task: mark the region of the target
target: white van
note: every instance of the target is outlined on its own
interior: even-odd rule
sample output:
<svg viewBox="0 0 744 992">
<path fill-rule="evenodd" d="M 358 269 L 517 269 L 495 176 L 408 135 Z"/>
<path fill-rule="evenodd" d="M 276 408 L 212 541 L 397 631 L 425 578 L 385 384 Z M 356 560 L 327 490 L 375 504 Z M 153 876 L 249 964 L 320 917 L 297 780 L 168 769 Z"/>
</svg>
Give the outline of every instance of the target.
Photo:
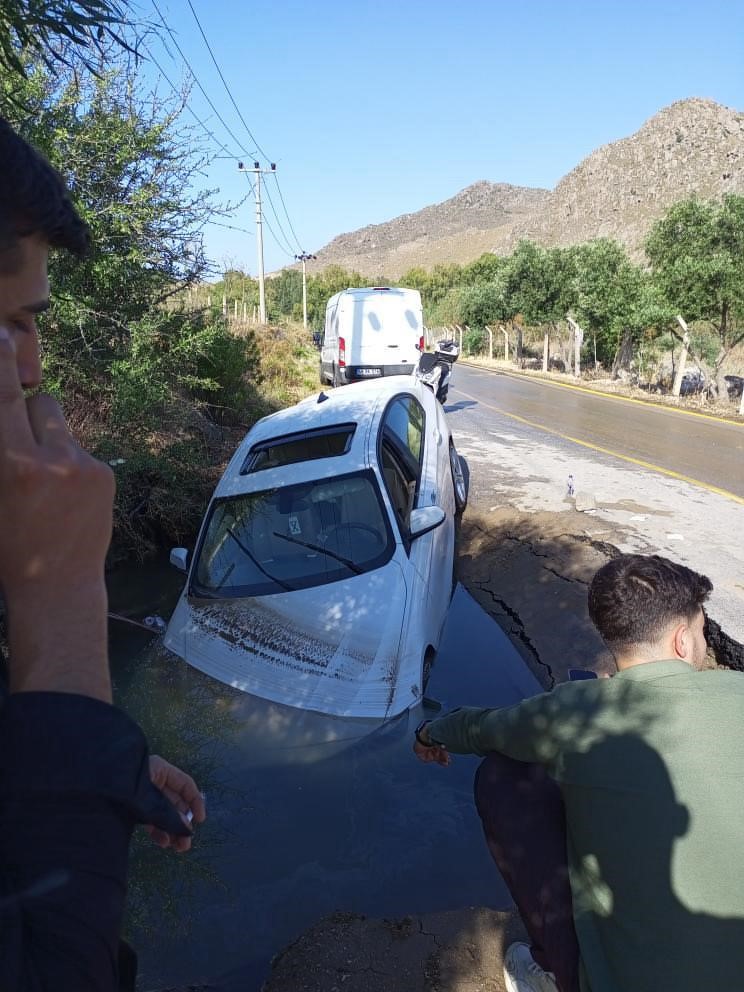
<svg viewBox="0 0 744 992">
<path fill-rule="evenodd" d="M 327 304 L 320 365 L 320 382 L 338 385 L 376 377 L 412 373 L 424 348 L 424 334 L 421 296 L 417 290 L 386 287 L 350 288 L 331 297 Z"/>
</svg>

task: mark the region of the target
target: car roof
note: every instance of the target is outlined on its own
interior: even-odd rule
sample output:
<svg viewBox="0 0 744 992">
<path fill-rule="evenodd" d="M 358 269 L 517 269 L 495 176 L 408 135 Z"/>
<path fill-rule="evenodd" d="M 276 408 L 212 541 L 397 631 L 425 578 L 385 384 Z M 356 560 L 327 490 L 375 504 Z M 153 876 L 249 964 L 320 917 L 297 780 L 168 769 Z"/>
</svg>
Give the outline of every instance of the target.
<svg viewBox="0 0 744 992">
<path fill-rule="evenodd" d="M 215 492 L 215 497 L 252 491 L 354 471 L 366 469 L 366 442 L 371 428 L 391 398 L 402 393 L 409 393 L 420 398 L 424 386 L 410 375 L 384 377 L 317 392 L 290 407 L 268 416 L 257 422 L 244 438 L 227 468 Z M 352 423 L 357 425 L 351 447 L 347 454 L 281 466 L 243 475 L 240 471 L 251 449 L 257 444 L 296 433 Z"/>
</svg>

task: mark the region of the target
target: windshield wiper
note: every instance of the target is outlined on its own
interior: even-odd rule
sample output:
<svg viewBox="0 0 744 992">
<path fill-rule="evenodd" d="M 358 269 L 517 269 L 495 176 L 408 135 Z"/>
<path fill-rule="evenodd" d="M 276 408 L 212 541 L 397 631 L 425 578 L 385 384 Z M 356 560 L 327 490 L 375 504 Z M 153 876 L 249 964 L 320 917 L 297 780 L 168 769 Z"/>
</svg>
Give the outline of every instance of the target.
<svg viewBox="0 0 744 992">
<path fill-rule="evenodd" d="M 294 587 L 282 580 L 272 575 L 265 569 L 251 552 L 239 539 L 234 533 L 231 528 L 227 527 L 226 531 L 232 538 L 238 546 L 263 574 L 282 588 L 287 591 L 295 591 Z"/>
<path fill-rule="evenodd" d="M 363 570 L 352 561 L 326 548 L 274 531 L 273 535 L 285 540 L 290 543 L 296 544 L 313 551 L 324 554 L 338 561 L 344 565 L 357 575 L 362 574 Z"/>
</svg>

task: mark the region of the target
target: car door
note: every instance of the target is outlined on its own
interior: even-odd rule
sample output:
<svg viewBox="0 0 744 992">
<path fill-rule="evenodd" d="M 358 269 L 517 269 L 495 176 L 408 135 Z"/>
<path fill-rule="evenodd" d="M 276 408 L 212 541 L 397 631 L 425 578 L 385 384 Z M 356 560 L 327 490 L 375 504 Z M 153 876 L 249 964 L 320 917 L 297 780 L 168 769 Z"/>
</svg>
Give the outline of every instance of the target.
<svg viewBox="0 0 744 992">
<path fill-rule="evenodd" d="M 425 388 L 420 391 L 425 414 L 424 453 L 420 486 L 421 497 L 420 506 L 438 505 L 446 512 L 446 520 L 442 525 L 430 533 L 429 560 L 427 564 L 427 592 L 432 626 L 443 621 L 451 597 L 454 554 L 454 505 L 449 458 L 449 443 L 450 433 L 443 408 L 430 390 Z"/>
<path fill-rule="evenodd" d="M 408 583 L 410 591 L 410 605 L 406 635 L 408 643 L 420 647 L 421 654 L 428 643 L 439 634 L 436 622 L 432 622 L 429 588 L 434 530 L 411 542 L 410 535 L 410 513 L 414 508 L 432 505 L 430 475 L 427 469 L 426 431 L 427 419 L 422 405 L 412 394 L 399 394 L 388 404 L 381 421 L 378 442 L 378 459 L 384 482 L 408 561 Z"/>
</svg>

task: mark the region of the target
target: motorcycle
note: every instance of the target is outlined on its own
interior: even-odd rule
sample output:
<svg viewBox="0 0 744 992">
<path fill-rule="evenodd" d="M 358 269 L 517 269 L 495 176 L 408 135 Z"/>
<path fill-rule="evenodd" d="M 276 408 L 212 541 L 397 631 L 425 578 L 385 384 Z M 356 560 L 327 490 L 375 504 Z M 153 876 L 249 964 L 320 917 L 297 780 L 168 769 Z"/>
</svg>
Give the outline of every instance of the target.
<svg viewBox="0 0 744 992">
<path fill-rule="evenodd" d="M 448 339 L 438 341 L 434 353 L 422 353 L 415 371 L 417 378 L 432 389 L 440 403 L 443 404 L 447 401 L 448 391 L 453 365 L 459 356 L 459 348 L 454 340 Z"/>
</svg>

